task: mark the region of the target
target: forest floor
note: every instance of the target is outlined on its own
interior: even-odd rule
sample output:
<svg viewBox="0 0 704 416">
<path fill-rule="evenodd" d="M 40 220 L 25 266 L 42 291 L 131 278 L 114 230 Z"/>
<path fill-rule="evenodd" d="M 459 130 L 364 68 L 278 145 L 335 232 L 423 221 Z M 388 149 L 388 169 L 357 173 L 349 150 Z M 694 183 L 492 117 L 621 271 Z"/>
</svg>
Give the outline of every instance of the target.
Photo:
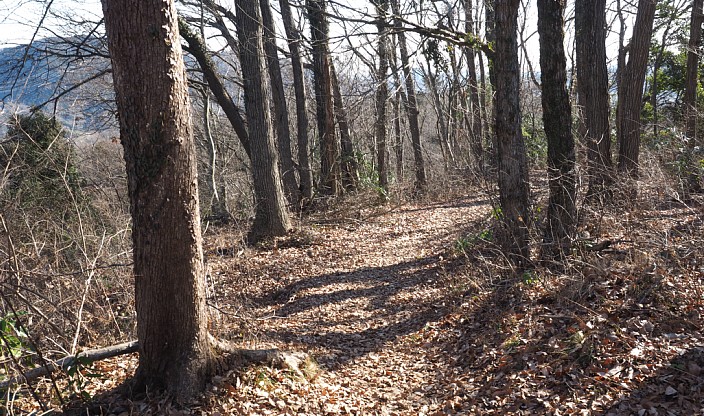
<svg viewBox="0 0 704 416">
<path fill-rule="evenodd" d="M 704 297 L 704 236 L 702 206 L 670 201 L 651 201 L 627 212 L 621 209 L 582 213 L 584 219 L 574 257 L 564 273 L 551 273 L 542 266 L 514 278 L 501 266 L 506 263 L 492 241 L 490 204 L 480 192 L 431 202 L 376 205 L 344 204 L 342 211 L 313 215 L 292 235 L 252 249 L 233 245 L 239 234 L 219 230 L 207 239 L 206 251 L 210 268 L 209 297 L 219 335 L 250 348 L 272 348 L 307 352 L 316 361 L 302 375 L 261 365 L 235 369 L 216 378 L 200 401 L 184 406 L 156 394 L 136 400 L 117 399 L 109 389 L 134 370 L 135 356 L 119 357 L 96 364 L 96 368 L 111 375 L 96 401 L 71 414 L 335 415 L 340 414 L 379 415 L 531 415 L 535 414 L 678 415 L 704 414 L 704 337 L 701 332 Z"/>
</svg>

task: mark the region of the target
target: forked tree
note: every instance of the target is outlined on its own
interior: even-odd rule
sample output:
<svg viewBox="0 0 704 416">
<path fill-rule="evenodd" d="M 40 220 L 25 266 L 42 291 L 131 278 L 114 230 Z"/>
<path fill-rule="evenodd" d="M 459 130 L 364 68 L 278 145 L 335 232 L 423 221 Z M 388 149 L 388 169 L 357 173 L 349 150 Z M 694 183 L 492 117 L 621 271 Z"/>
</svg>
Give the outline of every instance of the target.
<svg viewBox="0 0 704 416">
<path fill-rule="evenodd" d="M 196 155 L 192 127 L 186 74 L 180 43 L 176 10 L 173 0 L 103 0 L 102 4 L 111 59 L 119 122 L 128 182 L 132 227 L 139 364 L 135 377 L 138 385 L 165 389 L 181 398 L 188 398 L 203 388 L 212 366 L 212 353 L 207 334 L 207 307 L 205 301 L 205 282 L 196 173 Z"/>
</svg>

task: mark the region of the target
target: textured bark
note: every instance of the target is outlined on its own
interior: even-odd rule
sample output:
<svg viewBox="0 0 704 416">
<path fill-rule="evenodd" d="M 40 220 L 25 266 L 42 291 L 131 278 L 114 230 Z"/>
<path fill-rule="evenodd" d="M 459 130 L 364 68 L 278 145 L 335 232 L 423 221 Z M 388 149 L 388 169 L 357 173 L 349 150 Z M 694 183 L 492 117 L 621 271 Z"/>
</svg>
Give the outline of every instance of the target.
<svg viewBox="0 0 704 416">
<path fill-rule="evenodd" d="M 484 132 L 482 110 L 480 103 L 477 73 L 476 71 L 475 52 L 472 48 L 465 48 L 465 56 L 467 61 L 469 82 L 470 96 L 469 104 L 471 117 L 470 126 L 470 148 L 474 160 L 475 166 L 479 172 L 483 171 L 484 164 L 483 157 L 483 152 Z M 465 0 L 465 32 L 471 36 L 476 36 L 472 11 L 472 0 Z"/>
<path fill-rule="evenodd" d="M 517 26 L 517 14 L 520 0 L 497 0 L 495 4 L 496 44 L 494 59 L 495 83 L 497 87 L 495 94 L 495 130 L 497 138 L 498 162 L 498 182 L 500 198 L 501 215 L 507 235 L 501 237 L 505 251 L 513 263 L 519 270 L 526 266 L 529 259 L 529 239 L 528 230 L 530 218 L 529 199 L 529 189 L 526 150 L 521 131 L 519 93 L 520 74 L 518 60 L 518 49 L 516 36 Z"/>
<path fill-rule="evenodd" d="M 259 0 L 251 0 L 244 2 L 237 2 L 236 14 L 238 39 L 240 44 L 240 61 L 242 70 L 245 107 L 247 116 L 250 141 L 252 148 L 251 157 L 255 199 L 256 205 L 254 222 L 248 236 L 249 242 L 255 242 L 268 237 L 285 235 L 291 227 L 282 188 L 278 167 L 278 157 L 275 146 L 270 113 L 270 102 L 268 94 L 268 84 L 263 55 L 263 35 L 259 5 Z"/>
<path fill-rule="evenodd" d="M 631 177 L 637 176 L 641 128 L 641 121 L 640 117 L 642 108 L 643 89 L 647 67 L 650 43 L 652 36 L 654 19 L 657 0 L 639 0 L 638 10 L 628 53 L 628 62 L 622 74 L 621 82 L 618 93 L 618 120 L 617 131 L 619 146 L 619 153 L 618 168 L 619 172 Z"/>
<path fill-rule="evenodd" d="M 416 191 L 422 192 L 426 190 L 427 186 L 427 180 L 423 153 L 420 136 L 420 129 L 418 117 L 419 113 L 417 103 L 415 86 L 411 69 L 406 40 L 400 19 L 395 19 L 394 24 L 397 36 L 402 69 L 403 69 L 405 86 L 406 90 L 404 104 L 408 115 L 409 125 L 409 129 L 414 157 L 415 185 Z M 399 0 L 391 0 L 392 11 L 395 16 L 400 16 Z"/>
<path fill-rule="evenodd" d="M 275 28 L 268 0 L 259 0 L 264 28 L 264 50 L 266 57 L 269 76 L 271 80 L 271 86 L 274 115 L 273 123 L 275 128 L 279 158 L 279 166 L 285 195 L 290 205 L 297 206 L 300 199 L 300 192 L 293 160 L 289 123 L 289 115 L 277 49 Z"/>
<path fill-rule="evenodd" d="M 287 38 L 291 59 L 296 108 L 297 125 L 298 163 L 298 168 L 301 197 L 311 200 L 313 196 L 313 179 L 310 159 L 309 126 L 307 112 L 305 79 L 303 73 L 303 66 L 301 60 L 300 46 L 301 38 L 300 34 L 296 28 L 291 11 L 289 0 L 279 0 L 283 23 Z"/>
<path fill-rule="evenodd" d="M 588 195 L 593 196 L 601 195 L 608 187 L 611 179 L 612 162 L 610 129 L 609 124 L 609 84 L 605 43 L 606 37 L 606 0 L 594 0 L 590 2 L 578 1 L 575 5 L 577 89 L 578 93 L 578 102 L 581 107 L 584 138 L 587 146 L 587 171 L 589 179 Z"/>
<path fill-rule="evenodd" d="M 378 64 L 376 76 L 377 80 L 376 103 L 375 133 L 377 149 L 377 172 L 379 179 L 379 186 L 384 192 L 388 192 L 388 179 L 387 134 L 386 128 L 387 118 L 386 103 L 388 99 L 388 84 L 387 75 L 389 67 L 388 50 L 388 33 L 386 21 L 386 16 L 388 12 L 388 0 L 373 0 L 376 9 L 377 17 L 378 44 L 377 48 Z"/>
<path fill-rule="evenodd" d="M 124 150 L 131 210 L 135 284 L 135 302 L 139 348 L 139 366 L 135 376 L 138 385 L 167 390 L 181 399 L 188 399 L 202 389 L 212 368 L 212 353 L 207 332 L 207 309 L 205 301 L 205 275 L 199 214 L 195 148 L 191 120 L 186 73 L 180 43 L 176 11 L 173 1 L 103 0 L 103 6 L 108 42 L 111 56 L 121 139 Z"/>
<path fill-rule="evenodd" d="M 188 44 L 189 51 L 198 62 L 212 92 L 238 137 L 247 155 L 251 158 L 251 150 L 246 126 L 239 109 L 234 103 L 232 99 L 216 71 L 214 64 L 208 55 L 208 50 L 203 40 L 194 32 L 190 28 L 184 19 L 179 19 L 179 28 L 181 36 L 185 39 Z"/>
<path fill-rule="evenodd" d="M 548 158 L 549 198 L 542 256 L 548 260 L 563 258 L 570 253 L 572 240 L 576 226 L 575 147 L 572 132 L 572 116 L 570 98 L 567 90 L 566 59 L 564 51 L 564 21 L 563 16 L 566 0 L 538 0 L 538 29 L 540 45 L 540 65 L 541 73 L 543 121 L 548 147 Z"/>
<path fill-rule="evenodd" d="M 312 57 L 318 131 L 320 139 L 321 176 L 319 186 L 320 194 L 337 196 L 342 193 L 341 180 L 340 157 L 340 144 L 335 133 L 334 112 L 328 41 L 329 28 L 325 13 L 326 5 L 325 0 L 307 0 L 306 2 L 311 31 Z"/>
<path fill-rule="evenodd" d="M 340 132 L 341 158 L 341 163 L 342 183 L 345 190 L 349 191 L 353 191 L 357 189 L 359 181 L 359 169 L 350 132 L 347 114 L 341 94 L 340 85 L 333 62 L 330 62 L 330 71 L 333 93 L 335 116 Z"/>
<path fill-rule="evenodd" d="M 691 160 L 695 147 L 699 144 L 700 140 L 697 129 L 697 122 L 696 93 L 698 82 L 698 67 L 701 50 L 702 26 L 704 19 L 703 4 L 704 0 L 694 0 L 690 25 L 690 35 L 688 45 L 687 62 L 685 84 L 685 90 L 683 102 L 685 118 L 685 133 L 688 140 L 688 151 Z M 700 192 L 702 188 L 700 175 L 698 173 L 698 169 L 690 159 L 687 183 L 689 191 Z"/>
</svg>

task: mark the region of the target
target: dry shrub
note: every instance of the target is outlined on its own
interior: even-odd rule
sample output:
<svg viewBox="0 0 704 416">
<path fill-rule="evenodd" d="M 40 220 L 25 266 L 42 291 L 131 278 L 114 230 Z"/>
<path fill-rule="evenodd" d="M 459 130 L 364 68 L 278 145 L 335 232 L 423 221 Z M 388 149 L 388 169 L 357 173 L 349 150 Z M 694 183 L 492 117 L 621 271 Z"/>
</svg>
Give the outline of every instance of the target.
<svg viewBox="0 0 704 416">
<path fill-rule="evenodd" d="M 0 195 L 0 310 L 0 331 L 4 337 L 0 341 L 1 365 L 7 375 L 18 374 L 33 366 L 93 347 L 108 345 L 134 336 L 134 323 L 131 268 L 131 241 L 124 168 L 118 144 L 106 140 L 78 149 L 61 135 L 55 135 L 53 146 L 41 147 L 33 164 L 17 158 L 18 152 L 4 152 L 2 160 L 4 171 L 0 183 L 8 184 Z M 35 141 L 30 131 L 26 134 L 21 143 Z M 61 155 L 60 149 L 69 149 Z"/>
</svg>

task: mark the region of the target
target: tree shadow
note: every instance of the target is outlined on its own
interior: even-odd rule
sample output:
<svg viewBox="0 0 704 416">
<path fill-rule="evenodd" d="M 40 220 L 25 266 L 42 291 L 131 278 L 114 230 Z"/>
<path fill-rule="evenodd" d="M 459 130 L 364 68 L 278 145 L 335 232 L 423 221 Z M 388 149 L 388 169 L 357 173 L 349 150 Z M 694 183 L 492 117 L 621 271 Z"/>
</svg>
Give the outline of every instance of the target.
<svg viewBox="0 0 704 416">
<path fill-rule="evenodd" d="M 438 320 L 447 314 L 451 307 L 451 301 L 438 297 L 431 297 L 405 302 L 393 298 L 404 294 L 401 292 L 429 289 L 436 285 L 442 273 L 442 260 L 440 254 L 383 267 L 363 268 L 350 272 L 326 274 L 295 282 L 267 295 L 252 300 L 256 304 L 280 305 L 275 312 L 276 317 L 290 318 L 302 324 L 295 327 L 283 326 L 263 332 L 267 337 L 289 343 L 326 348 L 336 357 L 327 363 L 334 369 L 358 357 L 381 349 L 385 343 L 390 342 L 401 336 L 420 330 L 428 323 Z M 322 319 L 307 319 L 319 306 L 337 304 L 341 310 L 340 314 Z M 372 317 L 358 319 L 354 312 L 361 309 L 377 311 Z M 353 285 L 359 288 L 335 290 L 342 285 Z M 346 331 L 342 327 L 354 329 Z"/>
</svg>

